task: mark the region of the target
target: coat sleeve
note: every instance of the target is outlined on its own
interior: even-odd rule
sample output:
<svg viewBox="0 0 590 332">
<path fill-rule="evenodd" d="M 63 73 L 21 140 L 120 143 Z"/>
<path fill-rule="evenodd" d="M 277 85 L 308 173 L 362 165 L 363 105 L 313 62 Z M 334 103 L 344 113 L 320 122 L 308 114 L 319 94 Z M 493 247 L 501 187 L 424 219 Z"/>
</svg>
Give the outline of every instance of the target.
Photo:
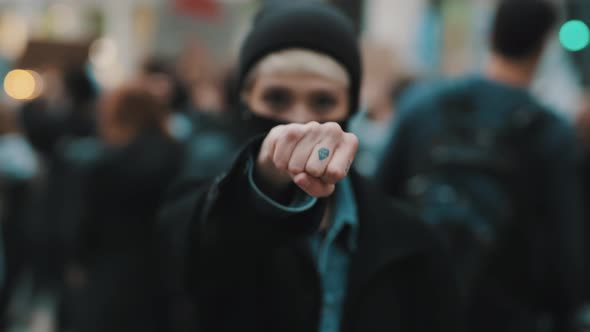
<svg viewBox="0 0 590 332">
<path fill-rule="evenodd" d="M 226 174 L 221 174 L 212 180 L 196 184 L 183 201 L 176 202 L 161 215 L 159 226 L 167 228 L 166 232 L 174 236 L 173 247 L 182 258 L 182 264 L 188 289 L 194 298 L 204 297 L 212 298 L 200 292 L 211 292 L 220 303 L 230 303 L 240 298 L 246 299 L 257 295 L 254 293 L 246 295 L 240 292 L 253 291 L 252 287 L 259 279 L 257 273 L 260 261 L 269 253 L 271 248 L 283 246 L 311 233 L 319 227 L 325 206 L 324 201 L 306 198 L 294 188 L 292 204 L 285 206 L 273 201 L 257 189 L 251 177 L 253 159 L 263 140 L 259 137 L 247 145 Z M 175 212 L 174 204 L 185 212 Z"/>
<path fill-rule="evenodd" d="M 212 182 L 198 189 L 201 195 L 197 200 L 196 205 L 190 225 L 192 231 L 188 235 L 193 241 L 198 239 L 193 237 L 199 235 L 198 241 L 202 249 L 233 246 L 248 250 L 247 248 L 266 250 L 270 246 L 283 245 L 292 240 L 309 234 L 318 228 L 322 217 L 323 203 L 314 198 L 309 197 L 293 184 L 290 203 L 280 203 L 265 195 L 257 186 L 252 176 L 254 164 L 254 158 L 263 140 L 258 139 L 248 144 L 229 172 L 216 177 Z"/>
</svg>

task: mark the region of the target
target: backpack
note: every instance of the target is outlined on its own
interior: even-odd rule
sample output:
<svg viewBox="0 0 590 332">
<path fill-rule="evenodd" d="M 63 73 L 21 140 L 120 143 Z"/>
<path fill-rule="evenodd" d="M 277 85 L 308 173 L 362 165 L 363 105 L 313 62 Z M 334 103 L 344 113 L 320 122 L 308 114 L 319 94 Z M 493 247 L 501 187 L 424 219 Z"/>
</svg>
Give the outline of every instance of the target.
<svg viewBox="0 0 590 332">
<path fill-rule="evenodd" d="M 503 238 L 502 234 L 524 211 L 526 192 L 520 180 L 521 168 L 526 165 L 524 148 L 537 129 L 541 113 L 529 102 L 517 103 L 507 112 L 492 114 L 481 112 L 467 89 L 450 91 L 440 97 L 435 103 L 440 109 L 440 122 L 429 136 L 431 140 L 425 149 L 416 153 L 421 154 L 416 166 L 417 174 L 409 180 L 407 191 L 410 197 L 418 206 L 424 220 L 438 231 L 448 246 L 460 284 L 467 293 L 473 285 L 474 281 L 485 267 L 489 254 L 499 245 L 498 241 Z"/>
</svg>

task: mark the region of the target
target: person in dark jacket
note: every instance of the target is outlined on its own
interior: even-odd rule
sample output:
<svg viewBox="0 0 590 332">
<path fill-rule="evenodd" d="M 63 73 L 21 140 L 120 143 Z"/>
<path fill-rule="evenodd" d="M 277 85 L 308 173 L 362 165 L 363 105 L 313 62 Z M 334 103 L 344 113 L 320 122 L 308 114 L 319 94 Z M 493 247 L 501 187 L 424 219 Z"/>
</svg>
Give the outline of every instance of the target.
<svg viewBox="0 0 590 332">
<path fill-rule="evenodd" d="M 175 249 L 183 254 L 186 272 L 184 280 L 196 304 L 200 331 L 364 331 L 460 331 L 460 309 L 453 275 L 439 240 L 411 212 L 376 191 L 372 185 L 348 169 L 358 146 L 357 137 L 344 131 L 348 117 L 357 110 L 361 71 L 359 49 L 353 28 L 345 16 L 329 5 L 316 2 L 296 1 L 264 7 L 257 16 L 253 26 L 241 49 L 237 89 L 249 119 L 243 122 L 255 133 L 227 172 L 222 172 L 210 182 L 193 186 L 194 198 L 168 206 L 161 214 L 162 222 L 177 239 Z"/>
<path fill-rule="evenodd" d="M 19 130 L 14 112 L 3 105 L 0 105 L 0 331 L 6 331 L 15 317 L 15 310 L 10 310 L 18 284 L 31 263 L 30 246 L 27 235 L 26 221 L 27 203 L 31 199 L 33 183 L 40 173 L 39 161 L 31 145 Z"/>
<path fill-rule="evenodd" d="M 87 160 L 84 183 L 82 221 L 78 251 L 78 266 L 69 270 L 66 275 L 70 286 L 79 288 L 71 325 L 71 329 L 79 331 L 168 331 L 161 319 L 163 310 L 160 298 L 160 273 L 153 231 L 156 214 L 161 198 L 172 178 L 177 173 L 180 160 L 180 148 L 169 135 L 166 128 L 167 108 L 147 89 L 138 85 L 131 84 L 117 90 L 105 98 L 99 119 L 99 133 L 105 145 L 97 150 L 95 160 Z"/>
<path fill-rule="evenodd" d="M 40 156 L 40 176 L 35 180 L 34 193 L 27 205 L 27 235 L 30 240 L 33 263 L 34 290 L 35 296 L 48 291 L 55 294 L 63 291 L 62 272 L 70 252 L 68 251 L 69 241 L 68 234 L 71 226 L 68 216 L 79 207 L 76 195 L 71 195 L 70 189 L 77 186 L 77 179 L 71 172 L 71 168 L 66 157 L 66 147 L 70 142 L 95 137 L 95 109 L 98 91 L 87 71 L 82 66 L 49 69 L 45 84 L 45 88 L 41 96 L 24 104 L 19 112 L 22 125 L 27 138 Z"/>
<path fill-rule="evenodd" d="M 582 256 L 583 251 L 579 181 L 577 169 L 577 151 L 572 128 L 563 120 L 536 100 L 527 90 L 533 79 L 547 38 L 557 18 L 555 9 L 549 1 L 515 0 L 500 1 L 493 24 L 491 39 L 492 55 L 483 75 L 416 87 L 401 103 L 394 132 L 377 176 L 383 189 L 396 198 L 411 198 L 417 205 L 436 204 L 457 207 L 455 218 L 477 193 L 487 194 L 486 198 L 467 208 L 482 212 L 492 201 L 508 202 L 503 209 L 493 208 L 492 214 L 508 216 L 503 224 L 500 218 L 496 219 L 494 244 L 476 265 L 472 285 L 466 291 L 468 300 L 467 317 L 471 331 L 572 331 L 581 296 Z M 505 154 L 498 153 L 475 168 L 447 168 L 449 173 L 438 173 L 443 185 L 438 187 L 430 184 L 438 180 L 425 172 L 444 162 L 454 165 L 460 161 L 458 149 L 440 147 L 440 142 L 447 137 L 469 137 L 472 151 L 483 151 L 476 146 L 495 151 L 511 151 Z M 461 177 L 477 168 L 481 174 L 494 174 L 497 184 L 507 189 L 504 197 L 497 196 L 487 181 L 474 182 L 468 195 L 449 190 L 449 183 L 454 180 L 453 171 Z M 439 187 L 438 196 L 433 193 L 431 201 L 420 194 Z M 494 144 L 503 145 L 509 149 L 493 150 Z M 463 136 L 450 136 L 454 127 Z M 497 161 L 501 161 L 510 167 L 498 166 Z M 457 251 L 456 257 L 469 253 Z M 480 219 L 471 218 L 473 224 Z M 434 223 L 437 216 L 431 213 Z"/>
<path fill-rule="evenodd" d="M 586 261 L 590 255 L 590 245 L 588 245 L 590 238 L 590 204 L 588 204 L 590 201 L 590 104 L 588 99 L 586 99 L 577 115 L 575 124 L 581 148 L 581 153 L 580 170 L 582 178 L 583 201 L 584 213 L 584 238 L 586 239 L 584 251 Z M 585 329 L 590 329 L 590 312 L 586 307 L 581 319 L 581 323 Z M 586 282 L 584 290 L 584 303 L 590 303 L 590 286 Z M 584 276 L 584 280 L 590 280 L 590 264 L 586 263 L 584 266 L 585 270 Z"/>
</svg>

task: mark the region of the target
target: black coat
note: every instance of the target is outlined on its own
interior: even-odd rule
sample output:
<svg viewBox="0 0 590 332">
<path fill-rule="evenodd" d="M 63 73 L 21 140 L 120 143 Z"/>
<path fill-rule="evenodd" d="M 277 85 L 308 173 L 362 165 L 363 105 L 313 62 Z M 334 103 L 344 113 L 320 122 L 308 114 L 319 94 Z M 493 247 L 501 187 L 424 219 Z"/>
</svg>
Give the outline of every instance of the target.
<svg viewBox="0 0 590 332">
<path fill-rule="evenodd" d="M 583 153 L 581 165 L 582 183 L 584 194 L 583 198 L 584 214 L 584 223 L 585 253 L 586 262 L 590 257 L 590 183 L 590 146 L 587 146 Z M 589 304 L 590 301 L 590 286 L 587 281 L 590 280 L 590 264 L 585 264 L 585 280 L 586 280 L 584 292 L 584 301 Z"/>
<path fill-rule="evenodd" d="M 0 175 L 0 244 L 2 247 L 2 260 L 0 266 L 2 270 L 2 277 L 0 285 L 0 331 L 5 331 L 8 327 L 10 320 L 10 305 L 24 271 L 28 268 L 31 258 L 30 238 L 28 236 L 26 225 L 28 203 L 32 194 L 32 184 L 28 181 L 4 182 Z"/>
<path fill-rule="evenodd" d="M 246 148 L 227 175 L 219 177 L 210 184 L 202 185 L 175 207 L 171 204 L 162 216 L 170 220 L 163 223 L 171 228 L 184 227 L 185 231 L 175 231 L 176 249 L 185 256 L 186 282 L 197 305 L 201 331 L 318 331 L 321 300 L 320 281 L 305 240 L 307 235 L 316 230 L 324 211 L 325 202 L 320 201 L 311 210 L 282 220 L 268 217 L 256 210 L 244 170 L 252 152 Z M 457 288 L 440 244 L 430 231 L 410 213 L 390 201 L 359 177 L 352 176 L 358 207 L 360 228 L 357 253 L 352 257 L 347 299 L 344 305 L 342 331 L 381 331 L 410 332 L 459 331 L 460 306 L 457 299 Z"/>
<path fill-rule="evenodd" d="M 471 330 L 481 332 L 573 331 L 573 318 L 579 308 L 582 293 L 583 259 L 583 231 L 581 213 L 577 147 L 571 126 L 537 102 L 524 90 L 479 78 L 471 78 L 451 83 L 446 82 L 418 87 L 403 99 L 398 108 L 395 128 L 377 176 L 384 191 L 399 199 L 407 199 L 421 205 L 415 194 L 420 188 L 419 178 L 431 165 L 432 156 L 437 156 L 441 134 L 450 130 L 445 124 L 455 107 L 469 107 L 471 113 L 465 113 L 458 125 L 467 136 L 472 130 L 464 130 L 463 126 L 473 129 L 486 122 L 490 129 L 502 120 L 529 117 L 529 124 L 524 126 L 513 121 L 518 131 L 510 136 L 511 157 L 504 160 L 517 166 L 508 174 L 497 176 L 498 183 L 503 182 L 509 188 L 506 192 L 513 215 L 505 224 L 494 228 L 496 238 L 491 249 L 479 262 L 472 288 L 466 289 L 468 300 L 466 317 Z M 462 102 L 453 104 L 446 101 L 456 99 Z M 490 169 L 496 169 L 492 162 L 487 164 Z"/>
<path fill-rule="evenodd" d="M 85 183 L 83 218 L 80 233 L 80 243 L 78 247 L 79 261 L 87 273 L 87 284 L 79 293 L 74 314 L 73 325 L 75 331 L 167 331 L 162 320 L 163 304 L 159 297 L 161 284 L 153 231 L 157 211 L 164 193 L 178 170 L 180 159 L 180 148 L 173 142 L 156 134 L 147 134 L 124 148 L 107 149 L 90 169 Z"/>
</svg>

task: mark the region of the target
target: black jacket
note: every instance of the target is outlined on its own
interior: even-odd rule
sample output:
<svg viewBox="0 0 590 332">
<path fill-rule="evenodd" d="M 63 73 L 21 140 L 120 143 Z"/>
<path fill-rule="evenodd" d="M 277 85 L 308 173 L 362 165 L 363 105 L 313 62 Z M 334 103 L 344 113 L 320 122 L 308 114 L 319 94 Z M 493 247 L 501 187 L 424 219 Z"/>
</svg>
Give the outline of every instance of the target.
<svg viewBox="0 0 590 332">
<path fill-rule="evenodd" d="M 167 331 L 164 320 L 164 303 L 160 301 L 161 287 L 154 230 L 156 215 L 164 193 L 174 175 L 178 172 L 180 161 L 180 147 L 175 143 L 155 133 L 144 135 L 126 147 L 104 150 L 99 159 L 90 166 L 84 184 L 82 220 L 78 250 L 78 261 L 87 272 L 87 285 L 80 291 L 76 301 L 73 329 L 83 331 Z"/>
<path fill-rule="evenodd" d="M 526 91 L 481 78 L 470 78 L 451 83 L 438 83 L 417 88 L 404 98 L 398 108 L 395 128 L 377 176 L 384 191 L 399 199 L 410 199 L 417 186 L 416 176 L 421 174 L 435 150 L 446 116 L 460 104 L 445 104 L 446 100 L 451 98 L 468 103 L 475 110 L 468 123 L 472 126 L 488 123 L 490 129 L 500 119 L 516 119 L 517 111 L 531 118 L 530 126 L 523 127 L 511 142 L 516 157 L 510 160 L 517 166 L 508 179 L 513 207 L 518 210 L 508 223 L 496 231 L 497 238 L 478 274 L 467 308 L 467 319 L 472 331 L 489 331 L 572 331 L 572 319 L 580 305 L 583 252 L 583 243 L 577 149 L 573 135 L 573 130 L 567 123 L 535 101 Z"/>
<path fill-rule="evenodd" d="M 584 223 L 585 253 L 586 260 L 590 255 L 590 203 L 590 146 L 586 146 L 583 153 L 581 165 L 582 183 L 584 193 L 583 197 L 584 215 Z M 590 302 L 590 286 L 587 282 L 584 291 L 584 299 L 586 303 Z M 584 264 L 585 270 L 584 276 L 586 281 L 590 280 L 590 264 Z"/>
<path fill-rule="evenodd" d="M 164 211 L 161 217 L 169 221 L 162 223 L 173 229 L 178 226 L 186 231 L 176 231 L 176 250 L 185 258 L 186 282 L 197 305 L 201 331 L 318 331 L 321 300 L 320 281 L 305 240 L 307 235 L 316 230 L 326 205 L 321 200 L 309 211 L 285 218 L 271 217 L 256 209 L 244 169 L 258 143 L 253 144 L 242 153 L 228 173 L 198 187 L 191 196 Z M 358 176 L 351 176 L 358 206 L 360 228 L 357 253 L 352 257 L 347 298 L 344 305 L 342 330 L 353 332 L 389 331 L 404 332 L 461 331 L 458 325 L 460 312 L 455 283 L 439 242 L 423 224 L 403 208 L 395 205 Z"/>
</svg>

